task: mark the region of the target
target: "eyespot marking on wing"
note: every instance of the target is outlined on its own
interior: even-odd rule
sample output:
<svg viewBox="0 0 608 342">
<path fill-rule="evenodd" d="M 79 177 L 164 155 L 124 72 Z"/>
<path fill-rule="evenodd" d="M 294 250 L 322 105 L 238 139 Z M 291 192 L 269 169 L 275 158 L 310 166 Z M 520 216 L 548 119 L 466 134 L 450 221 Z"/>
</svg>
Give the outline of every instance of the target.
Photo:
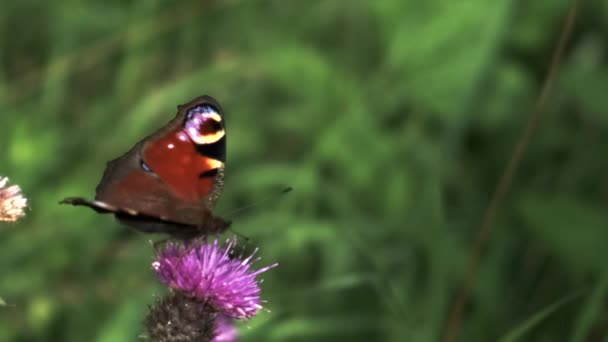
<svg viewBox="0 0 608 342">
<path fill-rule="evenodd" d="M 140 160 L 140 167 L 146 172 L 152 173 L 153 172 L 151 168 L 142 160 Z"/>
<path fill-rule="evenodd" d="M 220 140 L 225 134 L 221 115 L 215 107 L 205 104 L 207 105 L 197 106 L 189 111 L 184 125 L 185 131 L 188 136 L 195 144 L 200 145 L 212 144 Z"/>
</svg>

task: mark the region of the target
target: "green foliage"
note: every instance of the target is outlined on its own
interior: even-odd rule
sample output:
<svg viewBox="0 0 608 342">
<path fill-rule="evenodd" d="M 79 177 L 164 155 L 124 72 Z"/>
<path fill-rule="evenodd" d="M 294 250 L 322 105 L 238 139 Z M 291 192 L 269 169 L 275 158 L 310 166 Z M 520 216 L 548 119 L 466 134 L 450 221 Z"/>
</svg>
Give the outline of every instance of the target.
<svg viewBox="0 0 608 342">
<path fill-rule="evenodd" d="M 269 311 L 240 326 L 243 341 L 439 341 L 486 206 L 533 105 L 568 8 L 568 1 L 450 1 L 446 0 L 312 1 L 109 1 L 97 3 L 74 0 L 61 2 L 0 1 L 0 173 L 21 186 L 32 207 L 20 223 L 0 226 L 0 295 L 7 305 L 0 305 L 0 341 L 136 341 L 148 304 L 164 291 L 151 272 L 151 238 L 120 227 L 112 218 L 57 204 L 64 196 L 92 196 L 106 163 L 173 117 L 176 106 L 204 93 L 216 97 L 227 110 L 228 156 L 226 185 L 217 212 L 221 214 L 258 201 L 287 184 L 296 190 L 276 204 L 265 204 L 235 217 L 234 229 L 259 244 L 264 262 L 279 261 L 280 267 L 265 274 L 264 293 Z M 460 341 L 492 341 L 504 336 L 530 341 L 598 340 L 607 333 L 608 248 L 607 179 L 608 119 L 606 115 L 608 7 L 604 1 L 587 1 L 538 131 L 498 217 L 464 319 Z M 581 289 L 582 297 L 569 301 L 567 297 Z"/>
</svg>

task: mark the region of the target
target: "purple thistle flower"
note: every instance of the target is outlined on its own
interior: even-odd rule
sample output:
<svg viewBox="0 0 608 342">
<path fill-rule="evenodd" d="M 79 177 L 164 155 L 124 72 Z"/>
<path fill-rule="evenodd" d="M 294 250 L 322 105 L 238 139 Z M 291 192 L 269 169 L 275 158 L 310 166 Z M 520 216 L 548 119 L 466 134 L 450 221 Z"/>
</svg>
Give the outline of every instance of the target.
<svg viewBox="0 0 608 342">
<path fill-rule="evenodd" d="M 260 294 L 261 290 L 256 279 L 258 275 L 278 265 L 274 264 L 255 271 L 250 267 L 260 258 L 254 258 L 257 250 L 245 259 L 231 257 L 236 241 L 233 239 L 221 247 L 216 239 L 213 243 L 198 242 L 185 246 L 170 242 L 158 252 L 156 259 L 152 265 L 162 282 L 174 289 L 205 301 L 219 313 L 231 318 L 240 319 L 252 317 L 262 308 Z"/>
</svg>

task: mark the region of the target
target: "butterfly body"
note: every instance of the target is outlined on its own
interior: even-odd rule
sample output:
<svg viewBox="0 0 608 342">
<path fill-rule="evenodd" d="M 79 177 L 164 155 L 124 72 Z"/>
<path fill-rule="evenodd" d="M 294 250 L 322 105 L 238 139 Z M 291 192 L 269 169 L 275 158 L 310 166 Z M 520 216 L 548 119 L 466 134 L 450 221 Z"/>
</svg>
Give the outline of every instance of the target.
<svg viewBox="0 0 608 342">
<path fill-rule="evenodd" d="M 95 201 L 82 198 L 66 198 L 62 203 L 88 206 L 101 213 L 113 213 L 119 221 L 143 232 L 152 233 L 166 233 L 173 236 L 186 237 L 200 236 L 225 231 L 230 223 L 212 214 L 212 208 L 219 197 L 223 183 L 226 145 L 226 137 L 222 110 L 218 102 L 208 96 L 201 96 L 179 107 L 176 117 L 159 130 L 143 139 L 124 155 L 109 162 L 96 191 Z"/>
</svg>

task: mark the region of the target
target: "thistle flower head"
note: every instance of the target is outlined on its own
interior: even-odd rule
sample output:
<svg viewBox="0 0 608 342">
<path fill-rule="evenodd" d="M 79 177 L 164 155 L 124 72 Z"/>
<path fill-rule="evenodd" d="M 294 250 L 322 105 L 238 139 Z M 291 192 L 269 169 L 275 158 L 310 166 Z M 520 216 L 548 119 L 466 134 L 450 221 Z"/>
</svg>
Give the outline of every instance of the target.
<svg viewBox="0 0 608 342">
<path fill-rule="evenodd" d="M 199 299 L 191 297 L 179 292 L 173 292 L 163 298 L 157 300 L 155 304 L 151 306 L 148 314 L 144 322 L 147 332 L 146 338 L 155 342 L 191 341 L 210 342 L 216 336 L 217 326 L 216 328 L 217 313 L 206 304 Z"/>
<path fill-rule="evenodd" d="M 8 182 L 8 178 L 0 176 L 0 222 L 14 222 L 16 221 L 25 215 L 24 209 L 27 205 L 27 199 L 22 196 L 20 187 L 18 185 L 6 186 Z"/>
<path fill-rule="evenodd" d="M 237 342 L 238 335 L 232 319 L 218 313 L 206 303 L 199 299 L 180 292 L 173 291 L 163 298 L 157 299 L 154 305 L 150 307 L 150 311 L 144 322 L 147 333 L 141 337 L 154 342 L 172 342 L 183 341 L 212 342 Z"/>
<path fill-rule="evenodd" d="M 257 251 L 245 259 L 235 258 L 231 255 L 235 246 L 235 239 L 229 241 L 221 247 L 216 239 L 211 243 L 199 241 L 187 246 L 171 242 L 167 243 L 158 253 L 153 266 L 161 281 L 174 289 L 204 301 L 221 314 L 231 318 L 239 319 L 252 317 L 262 308 L 260 295 L 261 291 L 257 279 L 258 275 L 278 265 L 275 264 L 256 270 L 252 270 L 252 264 L 260 259 L 254 257 Z"/>
</svg>

